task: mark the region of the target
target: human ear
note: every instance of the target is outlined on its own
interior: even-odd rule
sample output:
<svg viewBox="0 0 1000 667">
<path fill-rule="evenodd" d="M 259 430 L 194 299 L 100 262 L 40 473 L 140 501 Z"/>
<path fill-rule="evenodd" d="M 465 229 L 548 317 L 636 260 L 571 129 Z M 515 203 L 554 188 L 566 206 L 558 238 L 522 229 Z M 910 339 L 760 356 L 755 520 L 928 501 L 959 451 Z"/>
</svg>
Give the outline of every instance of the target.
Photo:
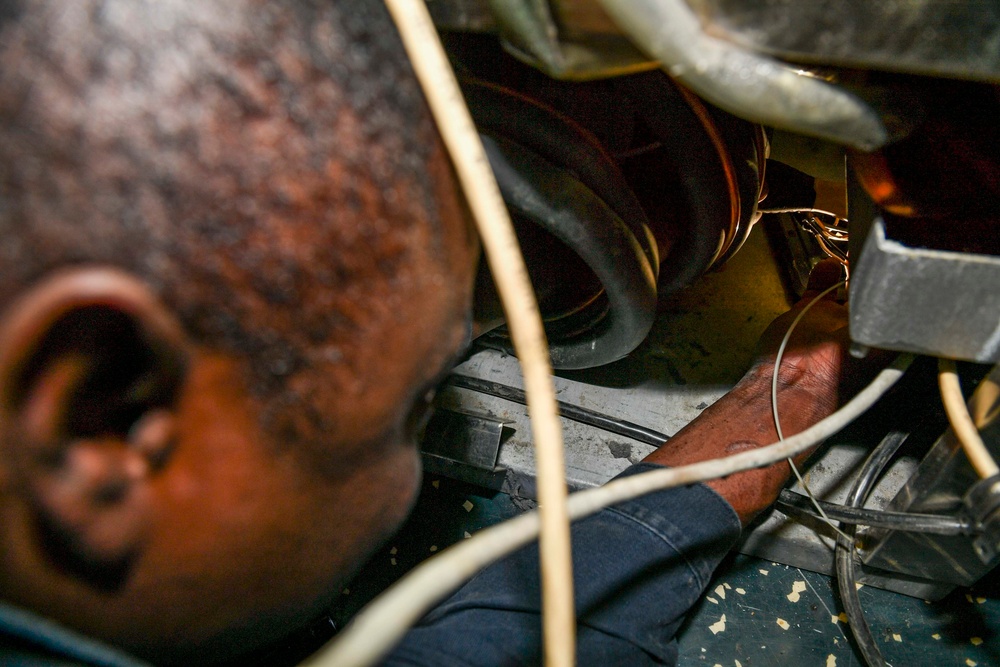
<svg viewBox="0 0 1000 667">
<path fill-rule="evenodd" d="M 174 440 L 175 403 L 185 372 L 188 343 L 174 317 L 139 280 L 119 271 L 105 268 L 80 268 L 55 274 L 22 294 L 0 319 L 0 453 L 6 457 L 15 489 L 21 494 L 35 521 L 38 542 L 56 566 L 102 587 L 114 587 L 127 572 L 129 563 L 140 553 L 151 515 L 151 482 L 169 461 Z"/>
</svg>

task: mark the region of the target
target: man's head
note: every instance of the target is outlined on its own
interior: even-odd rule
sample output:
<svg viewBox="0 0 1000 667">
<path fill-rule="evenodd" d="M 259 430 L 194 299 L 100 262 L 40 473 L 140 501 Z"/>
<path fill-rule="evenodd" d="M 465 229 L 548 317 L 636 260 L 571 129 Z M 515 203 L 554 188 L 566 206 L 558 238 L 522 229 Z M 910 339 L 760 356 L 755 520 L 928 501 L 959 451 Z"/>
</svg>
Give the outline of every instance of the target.
<svg viewBox="0 0 1000 667">
<path fill-rule="evenodd" d="M 404 516 L 414 491 L 418 465 L 410 433 L 418 404 L 464 341 L 475 252 L 445 156 L 396 34 L 380 1 L 0 0 L 0 578 L 0 597 L 152 658 L 181 659 L 190 650 L 201 658 L 270 639 L 315 615 L 339 584 Z"/>
</svg>

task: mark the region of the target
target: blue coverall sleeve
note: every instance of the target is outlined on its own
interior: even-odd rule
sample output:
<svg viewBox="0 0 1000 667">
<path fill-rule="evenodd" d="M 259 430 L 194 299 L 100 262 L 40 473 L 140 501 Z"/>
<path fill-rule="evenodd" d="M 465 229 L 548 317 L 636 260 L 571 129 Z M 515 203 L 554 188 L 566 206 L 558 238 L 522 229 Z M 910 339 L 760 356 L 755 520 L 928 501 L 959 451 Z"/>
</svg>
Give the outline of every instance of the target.
<svg viewBox="0 0 1000 667">
<path fill-rule="evenodd" d="M 698 484 L 651 494 L 610 508 L 573 525 L 572 536 L 576 609 L 578 617 L 578 665 L 674 665 L 677 658 L 675 634 L 688 610 L 704 592 L 717 565 L 739 538 L 741 525 L 732 506 L 705 485 Z M 541 664 L 540 593 L 537 544 L 532 544 L 488 567 L 420 621 L 384 663 L 393 667 L 469 665 L 488 667 Z M 659 467 L 640 463 L 621 473 L 628 476 Z"/>
</svg>

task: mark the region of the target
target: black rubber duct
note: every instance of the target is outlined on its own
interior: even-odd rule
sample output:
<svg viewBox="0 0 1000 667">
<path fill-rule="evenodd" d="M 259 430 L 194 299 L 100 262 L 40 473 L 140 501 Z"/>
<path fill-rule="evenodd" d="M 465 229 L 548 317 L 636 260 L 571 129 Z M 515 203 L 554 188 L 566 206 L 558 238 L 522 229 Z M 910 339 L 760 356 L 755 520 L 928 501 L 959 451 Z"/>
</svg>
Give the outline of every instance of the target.
<svg viewBox="0 0 1000 667">
<path fill-rule="evenodd" d="M 605 298 L 589 304 L 574 316 L 586 325 L 575 327 L 566 338 L 550 334 L 550 351 L 553 367 L 561 369 L 588 368 L 616 361 L 635 349 L 647 335 L 655 319 L 657 298 L 655 273 L 643 245 L 633 232 L 600 197 L 565 170 L 557 167 L 526 148 L 512 141 L 483 135 L 484 145 L 505 201 L 512 212 L 534 222 L 574 250 L 600 280 Z M 497 334 L 490 334 L 485 342 L 497 341 Z"/>
</svg>

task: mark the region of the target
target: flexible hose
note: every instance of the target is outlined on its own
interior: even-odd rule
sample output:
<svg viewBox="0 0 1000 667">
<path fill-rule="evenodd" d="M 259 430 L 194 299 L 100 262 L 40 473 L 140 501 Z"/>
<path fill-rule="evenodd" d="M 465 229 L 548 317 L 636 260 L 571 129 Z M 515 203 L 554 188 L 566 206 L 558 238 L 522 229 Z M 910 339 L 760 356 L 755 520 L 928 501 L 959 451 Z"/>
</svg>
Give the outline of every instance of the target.
<svg viewBox="0 0 1000 667">
<path fill-rule="evenodd" d="M 783 489 L 776 504 L 777 508 L 787 514 L 804 515 L 819 519 L 823 518 L 814 509 L 813 502 L 818 502 L 828 518 L 845 523 L 908 532 L 944 535 L 973 535 L 977 533 L 975 526 L 967 519 L 957 516 L 865 509 L 856 507 L 812 499 L 805 495 Z"/>
<path fill-rule="evenodd" d="M 487 260 L 506 314 L 508 328 L 523 372 L 535 448 L 539 503 L 543 528 L 540 540 L 545 660 L 549 666 L 572 667 L 575 661 L 575 621 L 573 600 L 571 552 L 566 501 L 567 494 L 561 424 L 558 417 L 548 348 L 538 306 L 509 216 L 455 76 L 423 0 L 385 0 L 441 134 L 474 217 Z"/>
<path fill-rule="evenodd" d="M 849 524 L 842 527 L 848 536 L 839 535 L 837 539 L 835 561 L 839 593 L 848 619 L 848 625 L 868 667 L 886 667 L 887 663 L 884 659 L 864 615 L 856 584 L 854 542 L 855 526 Z M 869 456 L 849 491 L 847 503 L 849 507 L 858 508 L 862 507 L 876 480 L 906 439 L 909 434 L 894 431 L 889 433 Z"/>
</svg>

